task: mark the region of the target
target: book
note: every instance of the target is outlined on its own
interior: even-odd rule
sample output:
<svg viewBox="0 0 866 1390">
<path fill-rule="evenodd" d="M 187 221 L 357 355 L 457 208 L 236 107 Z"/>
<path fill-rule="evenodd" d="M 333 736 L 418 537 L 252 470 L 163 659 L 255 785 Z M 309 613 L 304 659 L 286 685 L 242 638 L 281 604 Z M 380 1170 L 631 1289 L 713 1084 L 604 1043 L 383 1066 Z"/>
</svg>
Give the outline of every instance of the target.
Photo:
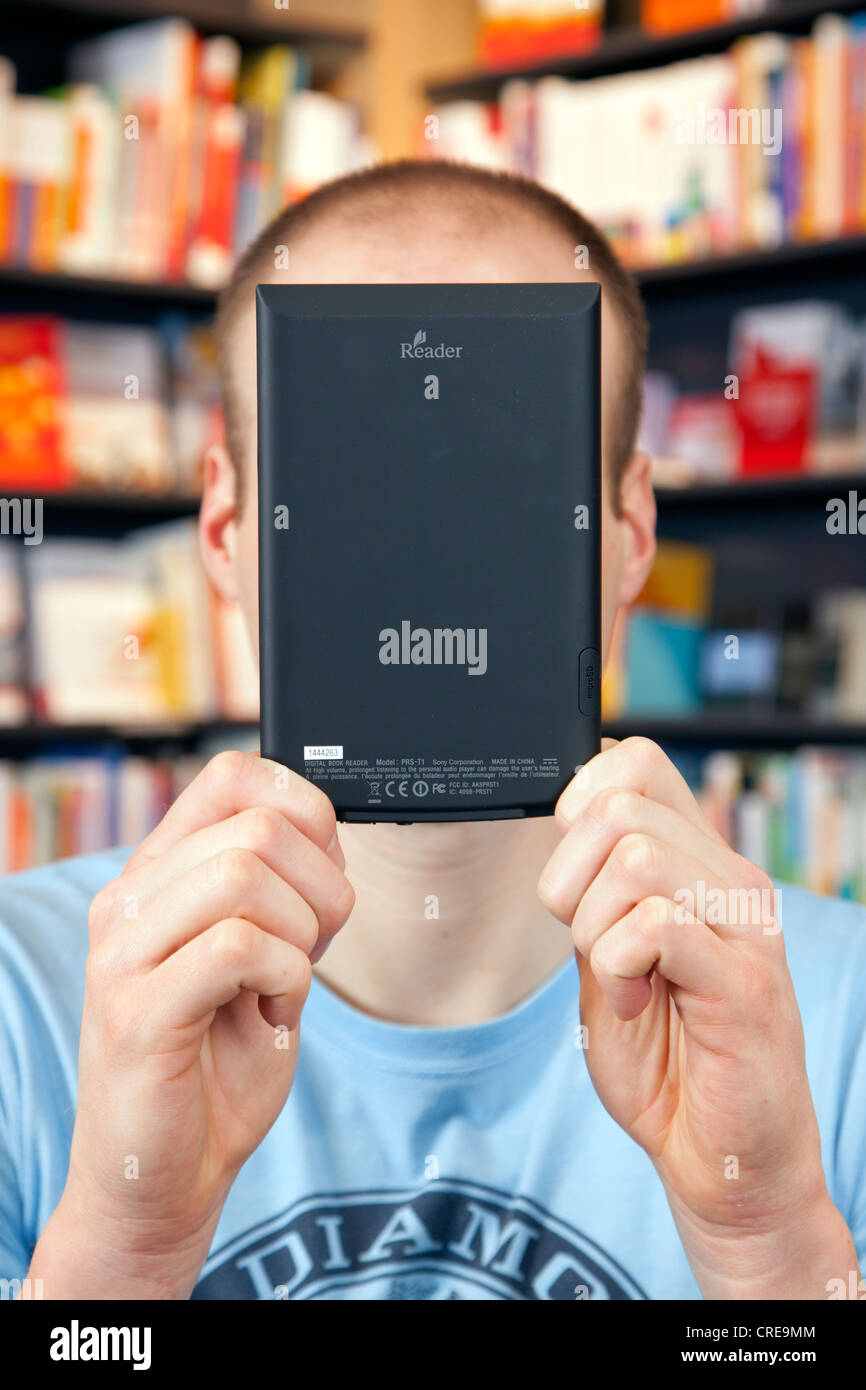
<svg viewBox="0 0 866 1390">
<path fill-rule="evenodd" d="M 504 83 L 496 101 L 442 103 L 439 109 L 440 137 L 431 153 L 529 173 L 571 201 L 601 226 L 629 265 L 668 264 L 862 231 L 866 226 L 866 16 L 819 15 L 809 37 L 790 37 L 769 31 L 741 38 L 727 50 L 644 70 L 577 81 L 545 76 L 514 89 Z M 690 7 L 661 4 L 652 10 L 654 32 L 674 32 Z M 714 12 L 732 14 L 736 7 L 720 1 Z"/>
<path fill-rule="evenodd" d="M 117 721 L 131 724 L 164 721 L 170 709 L 159 660 L 154 594 L 144 560 L 110 542 L 47 540 L 25 557 L 31 619 L 30 648 L 34 706 L 38 716 L 54 723 L 86 724 Z"/>
<path fill-rule="evenodd" d="M 635 604 L 621 618 L 622 629 L 617 635 L 614 654 L 615 673 L 603 687 L 603 699 L 612 700 L 617 714 L 636 715 L 689 713 L 699 707 L 702 700 L 700 674 L 702 647 L 711 612 L 714 563 L 712 553 L 704 547 L 663 540 L 658 546 L 653 569 Z M 603 716 L 609 718 L 613 714 L 609 703 L 603 703 Z"/>
<path fill-rule="evenodd" d="M 68 51 L 67 82 L 44 96 L 16 94 L 14 64 L 0 59 L 0 261 L 47 269 L 147 280 L 187 280 L 214 290 L 226 281 L 235 258 L 282 205 L 307 193 L 321 182 L 354 169 L 371 154 L 354 106 L 325 92 L 309 91 L 310 63 L 304 54 L 282 43 L 242 57 L 237 43 L 227 35 L 200 37 L 186 20 L 165 17 L 133 24 L 73 43 Z"/>
<path fill-rule="evenodd" d="M 54 318 L 42 316 L 0 317 L 0 484 L 7 489 L 29 493 L 57 489 L 68 485 L 72 475 L 66 431 L 67 389 L 60 322 Z"/>
<path fill-rule="evenodd" d="M 482 63 L 492 68 L 549 60 L 559 56 L 583 52 L 599 43 L 604 9 L 604 0 L 538 0 L 479 0 L 479 55 Z"/>
<path fill-rule="evenodd" d="M 27 688 L 26 643 L 26 607 L 22 568 L 21 547 L 12 539 L 0 536 L 0 726 L 16 725 L 25 722 L 29 713 L 29 700 Z"/>
<path fill-rule="evenodd" d="M 155 330 L 133 325 L 112 325 L 65 321 L 60 336 L 68 394 L 66 440 L 69 464 L 79 487 L 101 491 L 162 493 L 173 485 L 170 424 L 166 395 L 163 346 Z"/>
<path fill-rule="evenodd" d="M 214 341 L 210 325 L 170 313 L 157 326 L 106 324 L 46 317 L 0 317 L 0 486 L 14 492 L 95 491 L 112 494 L 177 495 L 193 498 L 202 490 L 204 455 L 211 444 L 223 441 L 221 402 Z"/>
<path fill-rule="evenodd" d="M 30 620 L 26 641 L 34 716 L 58 724 L 111 724 L 156 727 L 221 718 L 245 720 L 257 718 L 257 675 L 238 607 L 218 598 L 207 580 L 201 563 L 195 522 L 185 519 L 133 532 L 119 540 L 45 539 L 39 547 L 24 548 L 23 571 Z"/>
<path fill-rule="evenodd" d="M 199 41 L 191 126 L 191 171 L 194 181 L 184 265 L 185 275 L 194 283 L 216 288 L 227 279 L 233 259 L 236 208 L 244 135 L 244 114 L 235 102 L 240 64 L 240 47 L 230 38 L 216 37 Z"/>
</svg>

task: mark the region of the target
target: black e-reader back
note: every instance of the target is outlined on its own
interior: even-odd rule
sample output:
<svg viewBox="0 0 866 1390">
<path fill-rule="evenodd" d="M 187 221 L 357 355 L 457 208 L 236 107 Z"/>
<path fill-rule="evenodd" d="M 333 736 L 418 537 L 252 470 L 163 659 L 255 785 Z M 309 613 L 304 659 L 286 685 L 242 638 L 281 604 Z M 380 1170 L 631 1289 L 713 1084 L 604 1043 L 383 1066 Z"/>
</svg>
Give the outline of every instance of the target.
<svg viewBox="0 0 866 1390">
<path fill-rule="evenodd" d="M 586 283 L 468 284 L 260 285 L 257 290 L 261 752 L 319 784 L 345 821 L 450 821 L 550 814 L 575 769 L 600 750 L 600 288 Z"/>
</svg>

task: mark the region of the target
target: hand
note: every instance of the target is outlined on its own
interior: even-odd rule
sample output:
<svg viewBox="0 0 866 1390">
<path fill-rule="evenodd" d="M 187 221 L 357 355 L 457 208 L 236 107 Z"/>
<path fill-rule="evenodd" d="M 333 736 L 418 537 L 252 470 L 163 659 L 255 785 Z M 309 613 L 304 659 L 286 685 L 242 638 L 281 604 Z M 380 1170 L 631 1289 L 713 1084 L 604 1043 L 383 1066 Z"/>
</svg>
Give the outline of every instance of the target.
<svg viewBox="0 0 866 1390">
<path fill-rule="evenodd" d="M 787 964 L 771 879 L 733 850 L 707 820 L 683 779 L 656 744 L 632 737 L 619 744 L 605 739 L 603 751 L 580 770 L 558 801 L 555 817 L 566 834 L 541 873 L 538 892 L 546 908 L 571 927 L 581 979 L 581 1017 L 587 1029 L 586 1061 L 595 1088 L 607 1111 L 650 1156 L 663 1183 L 688 1257 L 705 1297 L 826 1297 L 826 1281 L 857 1267 L 850 1232 L 828 1196 L 822 1168 L 817 1123 L 807 1080 L 802 1026 Z"/>
<path fill-rule="evenodd" d="M 333 808 L 323 792 L 294 773 L 260 757 L 235 752 L 218 754 L 188 787 L 114 880 L 98 893 L 89 911 L 90 942 L 79 1061 L 79 1097 L 66 1189 L 35 1251 L 31 1276 L 43 1276 L 47 1297 L 188 1297 L 204 1263 L 226 1195 L 241 1166 L 263 1139 L 286 1101 L 296 1069 L 300 1018 L 311 980 L 311 968 L 351 911 L 355 896 L 346 878 Z"/>
</svg>

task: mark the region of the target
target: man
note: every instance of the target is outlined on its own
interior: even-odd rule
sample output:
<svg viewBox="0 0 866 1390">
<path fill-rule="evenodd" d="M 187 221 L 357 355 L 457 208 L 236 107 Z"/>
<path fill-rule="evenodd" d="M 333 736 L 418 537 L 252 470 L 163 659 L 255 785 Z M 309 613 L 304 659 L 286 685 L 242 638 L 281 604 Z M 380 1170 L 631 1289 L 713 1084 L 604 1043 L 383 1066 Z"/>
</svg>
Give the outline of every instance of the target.
<svg viewBox="0 0 866 1390">
<path fill-rule="evenodd" d="M 339 826 L 321 791 L 263 759 L 228 753 L 213 760 L 141 846 L 12 878 L 2 887 L 3 1021 L 0 1274 L 42 1280 L 46 1298 L 827 1298 L 859 1278 L 855 1242 L 866 1246 L 866 913 L 785 887 L 786 952 L 775 916 L 743 910 L 772 885 L 718 836 L 669 760 L 646 739 L 607 745 L 570 783 L 551 818 L 464 824 Z M 210 451 L 200 527 L 204 564 L 219 591 L 240 603 L 256 641 L 255 292 L 256 282 L 334 283 L 600 280 L 603 286 L 604 646 L 617 609 L 637 596 L 653 561 L 655 517 L 648 460 L 634 450 L 646 332 L 638 294 L 594 226 L 530 182 L 455 166 L 411 162 L 360 173 L 323 189 L 269 227 L 246 255 L 221 302 L 217 325 L 229 448 Z M 711 915 L 702 904 L 721 897 L 733 910 Z M 75 1050 L 84 990 L 76 1103 Z"/>
</svg>

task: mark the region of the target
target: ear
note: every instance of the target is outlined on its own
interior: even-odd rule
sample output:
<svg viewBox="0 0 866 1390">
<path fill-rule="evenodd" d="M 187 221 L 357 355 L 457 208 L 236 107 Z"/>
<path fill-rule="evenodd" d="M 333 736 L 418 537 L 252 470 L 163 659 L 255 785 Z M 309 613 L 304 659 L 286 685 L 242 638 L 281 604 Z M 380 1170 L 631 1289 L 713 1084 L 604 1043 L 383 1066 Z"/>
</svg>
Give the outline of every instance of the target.
<svg viewBox="0 0 866 1390">
<path fill-rule="evenodd" d="M 217 443 L 210 446 L 204 457 L 204 485 L 199 517 L 199 539 L 204 565 L 209 578 L 219 594 L 231 603 L 238 599 L 236 566 L 237 554 L 237 527 L 238 481 L 236 469 L 224 445 Z"/>
<path fill-rule="evenodd" d="M 649 575 L 656 554 L 656 507 L 651 478 L 651 460 L 644 452 L 634 452 L 621 480 L 620 497 L 620 521 L 623 539 L 623 558 L 617 602 L 618 606 L 631 604 L 638 597 Z"/>
</svg>

